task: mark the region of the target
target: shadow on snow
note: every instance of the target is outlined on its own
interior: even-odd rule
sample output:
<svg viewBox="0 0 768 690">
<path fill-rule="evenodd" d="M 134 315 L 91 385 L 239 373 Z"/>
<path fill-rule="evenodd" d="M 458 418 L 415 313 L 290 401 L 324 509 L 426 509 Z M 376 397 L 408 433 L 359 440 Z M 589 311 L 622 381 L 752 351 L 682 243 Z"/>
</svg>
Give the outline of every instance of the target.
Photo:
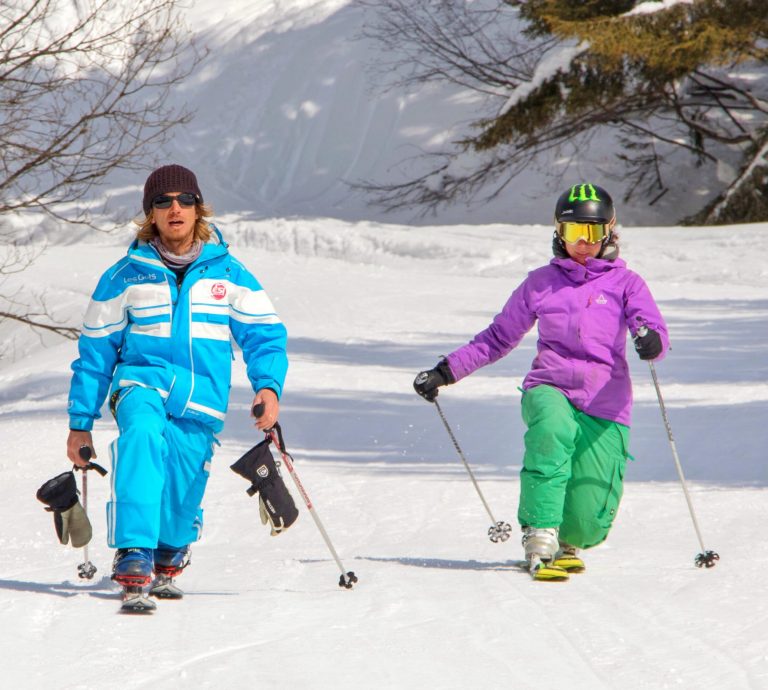
<svg viewBox="0 0 768 690">
<path fill-rule="evenodd" d="M 768 359 L 760 326 L 768 321 L 768 302 L 672 300 L 659 304 L 668 320 L 674 350 L 656 367 L 672 430 L 687 480 L 726 485 L 768 485 L 768 468 L 761 458 L 768 443 L 767 402 L 759 398 L 738 403 L 728 398 L 721 404 L 711 404 L 710 399 L 731 386 L 760 384 L 768 378 Z M 376 394 L 351 391 L 345 381 L 339 381 L 339 390 L 326 393 L 293 393 L 288 381 L 280 419 L 288 448 L 297 458 L 370 465 L 369 470 L 402 472 L 408 466 L 431 472 L 455 462 L 457 474 L 464 470 L 434 408 L 414 394 L 411 382 L 416 373 L 462 343 L 396 345 L 390 342 L 346 343 L 293 338 L 290 352 L 320 363 L 402 368 L 396 392 Z M 530 334 L 516 350 L 473 376 L 500 378 L 497 396 L 462 398 L 462 382 L 442 390 L 440 402 L 468 461 L 480 477 L 516 478 L 522 461 L 524 425 L 521 421 L 518 389 L 533 357 L 533 341 Z M 634 459 L 627 468 L 627 481 L 678 481 L 671 450 L 647 366 L 628 353 L 636 394 L 644 386 L 642 400 L 635 401 L 630 450 Z M 245 448 L 256 442 L 251 425 L 243 411 L 248 409 L 250 392 L 243 386 L 233 388 L 233 404 L 225 435 Z M 690 386 L 691 400 L 680 400 L 680 386 Z M 705 401 L 694 398 L 700 388 L 712 387 Z M 668 395 L 673 385 L 677 395 Z"/>
</svg>

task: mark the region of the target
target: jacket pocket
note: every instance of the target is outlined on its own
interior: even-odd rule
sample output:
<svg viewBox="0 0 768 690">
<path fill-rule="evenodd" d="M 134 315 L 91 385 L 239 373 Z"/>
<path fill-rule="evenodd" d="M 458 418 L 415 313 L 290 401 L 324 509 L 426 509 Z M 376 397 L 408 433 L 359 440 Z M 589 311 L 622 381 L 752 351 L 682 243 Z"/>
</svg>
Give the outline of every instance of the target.
<svg viewBox="0 0 768 690">
<path fill-rule="evenodd" d="M 603 506 L 596 516 L 600 524 L 608 530 L 611 526 L 617 513 L 623 494 L 623 485 L 628 456 L 628 429 L 616 424 L 614 428 L 618 438 L 618 446 L 614 461 L 614 466 L 609 487 L 608 488 Z"/>
<path fill-rule="evenodd" d="M 617 513 L 623 493 L 623 482 L 626 463 L 626 457 L 616 462 L 611 482 L 607 492 L 606 498 L 602 508 L 597 515 L 597 519 L 603 528 L 608 529 L 611 527 Z"/>
<path fill-rule="evenodd" d="M 129 387 L 119 388 L 113 392 L 110 398 L 110 403 L 109 407 L 115 421 L 117 421 L 118 410 L 120 405 L 127 395 L 133 391 L 135 387 L 130 385 Z"/>
</svg>

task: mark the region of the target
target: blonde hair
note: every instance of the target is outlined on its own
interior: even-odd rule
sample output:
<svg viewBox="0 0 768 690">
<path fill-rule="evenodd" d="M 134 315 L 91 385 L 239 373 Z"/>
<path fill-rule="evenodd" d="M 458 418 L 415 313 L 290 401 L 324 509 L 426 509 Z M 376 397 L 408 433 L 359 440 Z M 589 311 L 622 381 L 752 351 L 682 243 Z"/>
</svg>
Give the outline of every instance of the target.
<svg viewBox="0 0 768 690">
<path fill-rule="evenodd" d="M 200 240 L 204 243 L 210 239 L 212 232 L 211 227 L 207 219 L 213 217 L 213 210 L 211 206 L 207 204 L 197 202 L 195 206 L 197 217 L 194 229 L 194 239 Z M 159 234 L 154 222 L 153 209 L 150 209 L 149 213 L 142 219 L 137 219 L 133 222 L 139 227 L 136 237 L 140 240 L 149 241 Z"/>
</svg>

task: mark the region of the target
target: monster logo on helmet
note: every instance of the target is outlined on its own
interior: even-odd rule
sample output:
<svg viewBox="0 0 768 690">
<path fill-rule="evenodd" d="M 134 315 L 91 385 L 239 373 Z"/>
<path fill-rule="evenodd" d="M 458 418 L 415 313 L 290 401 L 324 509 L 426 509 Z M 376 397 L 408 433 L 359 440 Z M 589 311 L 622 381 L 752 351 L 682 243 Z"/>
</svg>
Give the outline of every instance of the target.
<svg viewBox="0 0 768 690">
<path fill-rule="evenodd" d="M 584 183 L 573 186 L 559 197 L 556 203 L 555 214 L 555 222 L 577 222 L 610 223 L 615 219 L 615 211 L 612 198 L 604 188 L 590 183 Z"/>
</svg>

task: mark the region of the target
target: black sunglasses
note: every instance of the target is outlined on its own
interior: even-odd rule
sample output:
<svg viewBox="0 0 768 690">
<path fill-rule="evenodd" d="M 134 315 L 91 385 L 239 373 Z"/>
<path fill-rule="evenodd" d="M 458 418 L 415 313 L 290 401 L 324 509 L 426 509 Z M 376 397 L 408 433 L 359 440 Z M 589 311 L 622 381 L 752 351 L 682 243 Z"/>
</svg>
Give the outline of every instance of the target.
<svg viewBox="0 0 768 690">
<path fill-rule="evenodd" d="M 160 195 L 155 197 L 152 202 L 153 209 L 166 209 L 170 208 L 174 200 L 178 201 L 179 205 L 186 208 L 194 206 L 196 204 L 197 198 L 195 194 L 191 193 L 182 193 L 176 196 Z"/>
</svg>

